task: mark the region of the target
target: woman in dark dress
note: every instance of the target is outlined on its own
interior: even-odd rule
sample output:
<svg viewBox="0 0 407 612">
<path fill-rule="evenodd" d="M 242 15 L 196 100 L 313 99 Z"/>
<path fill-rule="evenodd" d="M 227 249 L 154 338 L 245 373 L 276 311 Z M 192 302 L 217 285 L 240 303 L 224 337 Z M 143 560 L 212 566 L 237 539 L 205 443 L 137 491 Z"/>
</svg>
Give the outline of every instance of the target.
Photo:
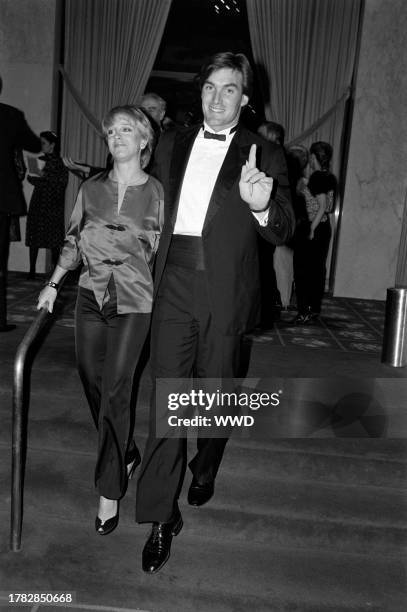
<svg viewBox="0 0 407 612">
<path fill-rule="evenodd" d="M 152 306 L 153 288 L 152 272 L 163 221 L 163 189 L 160 182 L 146 173 L 155 139 L 149 120 L 137 106 L 122 106 L 111 109 L 103 121 L 102 126 L 113 161 L 113 167 L 85 181 L 80 188 L 60 257 L 50 280 L 39 296 L 38 308 L 45 307 L 51 312 L 57 295 L 58 284 L 68 271 L 75 269 L 82 263 L 75 314 L 75 334 L 76 354 L 79 373 L 98 434 L 98 452 L 95 473 L 95 481 L 100 497 L 95 526 L 98 534 L 105 535 L 114 530 L 119 521 L 119 501 L 125 493 L 128 479 L 140 461 L 140 455 L 133 438 L 134 414 L 132 407 L 133 378 L 149 331 Z"/>
<path fill-rule="evenodd" d="M 26 233 L 26 244 L 30 249 L 30 270 L 28 278 L 35 278 L 36 262 L 39 248 L 51 249 L 53 266 L 55 265 L 65 236 L 64 218 L 65 192 L 68 181 L 68 172 L 59 154 L 59 142 L 58 137 L 53 131 L 43 131 L 40 135 L 43 156 L 38 159 L 46 162 L 40 176 L 29 175 L 27 179 L 34 187 L 28 211 Z"/>
<path fill-rule="evenodd" d="M 330 163 L 332 156 L 332 146 L 325 142 L 319 141 L 312 144 L 310 148 L 310 169 L 311 173 L 308 179 L 304 177 L 300 180 L 297 188 L 299 193 L 305 200 L 307 219 L 297 228 L 294 250 L 294 274 L 297 302 L 298 314 L 295 320 L 296 324 L 306 324 L 319 316 L 325 287 L 326 263 L 331 236 L 331 227 L 328 215 L 333 211 L 337 184 L 336 178 L 330 171 Z"/>
</svg>

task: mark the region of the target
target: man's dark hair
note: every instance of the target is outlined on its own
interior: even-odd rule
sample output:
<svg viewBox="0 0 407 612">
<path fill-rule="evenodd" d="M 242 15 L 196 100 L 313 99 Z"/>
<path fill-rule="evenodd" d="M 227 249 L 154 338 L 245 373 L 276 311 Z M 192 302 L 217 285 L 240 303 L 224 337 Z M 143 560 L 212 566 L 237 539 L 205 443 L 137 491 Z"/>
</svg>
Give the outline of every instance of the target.
<svg viewBox="0 0 407 612">
<path fill-rule="evenodd" d="M 250 98 L 253 86 L 253 74 L 252 69 L 246 56 L 240 53 L 236 54 L 229 52 L 222 52 L 211 56 L 207 62 L 202 67 L 198 77 L 198 79 L 200 90 L 209 77 L 214 71 L 226 68 L 238 71 L 242 75 L 243 93 Z"/>
</svg>

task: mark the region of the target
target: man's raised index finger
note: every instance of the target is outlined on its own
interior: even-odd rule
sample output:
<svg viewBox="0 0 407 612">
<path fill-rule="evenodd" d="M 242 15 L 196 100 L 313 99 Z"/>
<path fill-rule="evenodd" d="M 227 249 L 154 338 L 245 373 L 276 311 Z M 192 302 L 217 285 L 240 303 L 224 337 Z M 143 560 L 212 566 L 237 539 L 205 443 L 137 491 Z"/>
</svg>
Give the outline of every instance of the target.
<svg viewBox="0 0 407 612">
<path fill-rule="evenodd" d="M 251 168 L 256 168 L 256 144 L 252 144 L 250 150 L 248 162 L 248 166 L 251 170 Z"/>
</svg>

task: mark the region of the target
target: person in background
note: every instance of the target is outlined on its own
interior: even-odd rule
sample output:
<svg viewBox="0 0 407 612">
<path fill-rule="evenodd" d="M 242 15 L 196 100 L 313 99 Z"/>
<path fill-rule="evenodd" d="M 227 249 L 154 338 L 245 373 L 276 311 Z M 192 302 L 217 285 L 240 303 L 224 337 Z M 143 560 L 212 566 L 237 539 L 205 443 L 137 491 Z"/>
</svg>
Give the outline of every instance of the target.
<svg viewBox="0 0 407 612">
<path fill-rule="evenodd" d="M 153 92 L 146 92 L 142 97 L 140 103 L 141 108 L 145 111 L 149 118 L 153 120 L 155 124 L 153 127 L 157 128 L 159 132 L 164 131 L 164 121 L 166 113 L 166 101 L 161 97 L 157 94 Z"/>
<path fill-rule="evenodd" d="M 260 236 L 258 238 L 262 305 L 261 328 L 267 329 L 273 326 L 274 320 L 278 319 L 280 314 L 280 309 L 288 307 L 290 301 L 293 277 L 292 268 L 292 251 L 285 245 L 275 246 Z M 277 144 L 284 149 L 285 130 L 281 124 L 271 121 L 269 122 L 263 122 L 258 128 L 258 133 L 266 140 Z"/>
<path fill-rule="evenodd" d="M 309 167 L 309 154 L 308 150 L 305 146 L 298 144 L 294 144 L 286 147 L 286 156 L 288 172 L 288 176 L 290 184 L 292 202 L 296 220 L 296 229 L 292 238 L 288 244 L 294 251 L 294 246 L 297 234 L 301 234 L 303 224 L 308 222 L 308 217 L 304 198 L 301 187 L 304 181 L 308 181 L 310 172 Z"/>
<path fill-rule="evenodd" d="M 134 419 L 131 402 L 134 374 L 146 340 L 150 325 L 153 291 L 152 271 L 161 231 L 163 215 L 163 190 L 160 182 L 145 172 L 154 146 L 154 134 L 149 120 L 140 108 L 128 105 L 113 108 L 106 114 L 102 125 L 113 160 L 113 167 L 85 181 L 80 188 L 58 263 L 45 289 L 39 295 L 38 308 L 46 307 L 52 311 L 59 283 L 68 270 L 73 270 L 83 262 L 75 313 L 75 338 L 78 369 L 94 422 L 98 431 L 98 453 L 95 471 L 95 482 L 100 495 L 95 527 L 98 534 L 105 535 L 114 530 L 119 521 L 119 501 L 125 493 L 128 479 L 140 461 L 140 455 L 133 438 Z"/>
<path fill-rule="evenodd" d="M 309 153 L 307 148 L 300 144 L 293 144 L 286 147 L 285 151 L 286 155 L 288 174 L 291 190 L 291 196 L 297 223 L 302 220 L 307 219 L 304 196 L 298 190 L 300 185 L 299 184 L 303 179 L 307 180 L 309 177 Z"/>
<path fill-rule="evenodd" d="M 17 326 L 7 323 L 7 274 L 10 238 L 10 224 L 13 215 L 24 215 L 27 211 L 21 183 L 15 161 L 15 149 L 21 149 L 36 153 L 41 152 L 41 139 L 34 133 L 28 125 L 23 113 L 15 107 L 0 103 L 0 332 L 12 331 Z M 0 95 L 2 90 L 2 80 L 0 76 Z"/>
<path fill-rule="evenodd" d="M 284 127 L 280 124 L 272 121 L 261 123 L 257 130 L 260 135 L 266 140 L 276 143 L 283 147 L 285 139 L 285 131 Z"/>
<path fill-rule="evenodd" d="M 68 181 L 68 172 L 64 165 L 59 153 L 59 139 L 56 133 L 52 131 L 40 132 L 42 155 L 39 159 L 46 162 L 39 176 L 29 174 L 26 179 L 35 187 L 31 198 L 28 212 L 26 230 L 26 244 L 29 248 L 29 258 L 30 266 L 28 279 L 34 279 L 36 275 L 36 264 L 39 248 L 51 249 L 52 264 L 54 268 L 58 259 L 60 249 L 63 243 L 65 234 L 64 216 L 65 204 L 65 192 Z"/>
<path fill-rule="evenodd" d="M 286 165 L 282 148 L 248 131 L 238 120 L 251 95 L 253 76 L 249 62 L 244 54 L 217 53 L 202 67 L 199 77 L 204 124 L 163 132 L 155 152 L 153 173 L 163 183 L 165 196 L 165 222 L 158 252 L 155 274 L 155 299 L 151 337 L 151 361 L 154 384 L 157 379 L 216 379 L 231 384 L 240 373 L 241 342 L 244 333 L 257 324 L 259 311 L 259 283 L 257 237 L 259 232 L 276 245 L 283 243 L 290 237 L 294 227 Z M 147 573 L 157 572 L 168 560 L 173 537 L 179 533 L 183 523 L 178 503 L 186 465 L 186 441 L 181 437 L 156 436 L 156 405 L 154 396 L 151 406 L 151 427 L 138 480 L 136 520 L 153 524 L 142 554 L 142 568 Z M 189 464 L 193 476 L 188 493 L 188 504 L 201 507 L 210 500 L 214 492 L 215 480 L 227 441 L 225 437 L 199 437 L 196 454 Z"/>
<path fill-rule="evenodd" d="M 331 227 L 328 214 L 333 211 L 337 186 L 337 180 L 330 170 L 330 164 L 332 156 L 332 148 L 330 144 L 322 141 L 312 143 L 309 153 L 310 176 L 301 178 L 298 185 L 298 192 L 304 198 L 307 216 L 307 220 L 299 227 L 295 241 L 294 258 L 294 271 L 298 314 L 295 320 L 295 324 L 305 324 L 319 317 L 325 287 L 326 269 L 326 261 L 328 253 L 331 235 Z"/>
<path fill-rule="evenodd" d="M 285 283 L 283 283 L 287 290 L 285 297 L 282 298 L 283 305 L 285 305 L 287 310 L 292 310 L 296 309 L 295 304 L 291 305 L 291 301 L 294 301 L 293 280 L 294 282 L 294 256 L 295 244 L 297 236 L 301 234 L 301 229 L 304 222 L 307 222 L 307 216 L 304 197 L 297 190 L 299 183 L 304 177 L 308 176 L 309 170 L 308 164 L 309 158 L 308 150 L 305 146 L 297 144 L 286 146 L 285 150 L 292 201 L 296 223 L 296 228 L 293 236 L 283 248 L 280 266 L 275 262 L 276 271 L 285 265 Z"/>
<path fill-rule="evenodd" d="M 14 160 L 17 174 L 19 179 L 22 184 L 26 176 L 27 169 L 24 158 L 23 152 L 20 148 L 16 148 L 15 151 Z M 10 242 L 21 242 L 20 215 L 11 215 L 10 222 Z"/>
</svg>

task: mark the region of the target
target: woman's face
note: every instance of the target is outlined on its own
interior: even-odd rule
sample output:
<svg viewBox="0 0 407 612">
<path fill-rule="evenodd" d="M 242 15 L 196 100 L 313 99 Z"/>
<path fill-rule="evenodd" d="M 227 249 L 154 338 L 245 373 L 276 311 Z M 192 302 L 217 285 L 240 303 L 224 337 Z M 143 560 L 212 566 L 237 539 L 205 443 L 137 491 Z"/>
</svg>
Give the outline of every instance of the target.
<svg viewBox="0 0 407 612">
<path fill-rule="evenodd" d="M 140 158 L 140 151 L 145 145 L 138 128 L 132 117 L 124 114 L 119 114 L 114 117 L 112 122 L 108 128 L 106 136 L 109 150 L 115 161 L 127 161 Z"/>
<path fill-rule="evenodd" d="M 41 149 L 44 154 L 49 154 L 53 152 L 55 144 L 54 143 L 50 143 L 46 138 L 42 137 L 40 138 L 41 142 Z"/>
</svg>

